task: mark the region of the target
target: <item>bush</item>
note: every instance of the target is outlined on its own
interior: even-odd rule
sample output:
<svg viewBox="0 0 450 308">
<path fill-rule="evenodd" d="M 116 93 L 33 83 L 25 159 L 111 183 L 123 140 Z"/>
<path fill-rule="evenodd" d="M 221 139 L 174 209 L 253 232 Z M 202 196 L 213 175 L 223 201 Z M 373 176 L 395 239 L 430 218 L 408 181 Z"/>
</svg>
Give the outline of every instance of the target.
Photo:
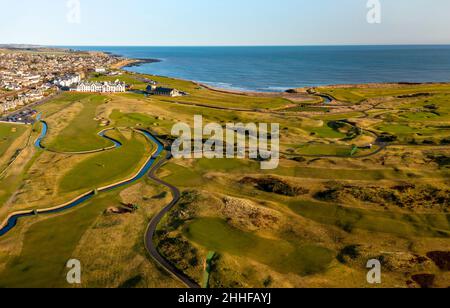
<svg viewBox="0 0 450 308">
<path fill-rule="evenodd" d="M 337 257 L 337 259 L 340 263 L 345 264 L 347 263 L 347 258 L 349 258 L 353 260 L 357 259 L 360 255 L 359 248 L 361 246 L 357 245 L 351 245 L 344 247 L 340 252 Z"/>
</svg>

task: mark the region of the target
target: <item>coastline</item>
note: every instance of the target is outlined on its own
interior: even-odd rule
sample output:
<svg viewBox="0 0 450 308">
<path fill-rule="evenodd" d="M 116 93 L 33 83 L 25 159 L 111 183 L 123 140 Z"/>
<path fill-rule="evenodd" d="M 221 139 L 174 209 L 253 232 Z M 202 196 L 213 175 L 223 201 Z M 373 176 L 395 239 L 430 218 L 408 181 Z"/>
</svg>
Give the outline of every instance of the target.
<svg viewBox="0 0 450 308">
<path fill-rule="evenodd" d="M 162 62 L 162 60 L 156 59 L 128 59 L 126 58 L 121 61 L 117 63 L 112 66 L 113 69 L 123 69 L 133 67 L 137 67 L 143 64 L 150 63 L 157 63 Z M 111 56 L 115 56 L 110 54 L 109 54 Z M 104 53 L 107 54 L 109 53 Z"/>
<path fill-rule="evenodd" d="M 207 83 L 195 80 L 178 78 L 164 75 L 160 75 L 148 73 L 140 73 L 144 75 L 157 76 L 181 80 L 185 81 L 189 81 L 200 87 L 216 92 L 220 93 L 237 95 L 266 97 L 287 96 L 291 97 L 301 95 L 306 96 L 312 89 L 323 88 L 330 88 L 335 89 L 352 87 L 359 88 L 378 88 L 388 86 L 407 86 L 430 85 L 443 85 L 450 84 L 450 79 L 448 82 L 444 81 L 430 82 L 411 82 L 405 81 L 383 82 L 353 83 L 342 83 L 307 86 L 308 87 L 296 87 L 288 88 L 284 91 L 260 91 L 240 89 L 235 89 L 231 88 L 214 86 Z M 123 70 L 130 73 L 137 73 L 130 70 L 126 70 L 126 68 L 138 67 L 144 64 L 160 63 L 164 60 L 151 58 L 124 58 L 125 59 L 112 67 L 114 68 Z M 106 54 L 122 58 L 122 56 L 113 54 L 108 52 L 103 52 Z"/>
<path fill-rule="evenodd" d="M 291 94 L 300 94 L 300 92 L 291 92 L 296 90 L 294 89 L 289 89 L 285 91 L 276 92 L 276 91 L 269 92 L 265 92 L 248 90 L 249 91 L 226 88 L 215 87 L 206 83 L 193 80 L 181 79 L 169 76 L 159 76 L 162 77 L 176 79 L 191 82 L 196 85 L 212 91 L 220 93 L 237 95 L 252 96 L 276 97 L 277 96 Z M 126 68 L 138 67 L 144 64 L 160 63 L 164 60 L 149 58 L 150 59 L 138 58 L 135 59 L 131 58 L 124 58 L 124 60 L 119 62 L 111 67 L 115 69 L 123 70 L 129 73 L 138 74 L 132 71 L 127 71 Z M 108 55 L 122 58 L 122 56 L 112 54 L 108 52 L 103 52 Z M 158 76 L 153 74 L 144 73 L 143 75 Z M 301 94 L 306 94 L 306 90 L 305 92 Z"/>
</svg>

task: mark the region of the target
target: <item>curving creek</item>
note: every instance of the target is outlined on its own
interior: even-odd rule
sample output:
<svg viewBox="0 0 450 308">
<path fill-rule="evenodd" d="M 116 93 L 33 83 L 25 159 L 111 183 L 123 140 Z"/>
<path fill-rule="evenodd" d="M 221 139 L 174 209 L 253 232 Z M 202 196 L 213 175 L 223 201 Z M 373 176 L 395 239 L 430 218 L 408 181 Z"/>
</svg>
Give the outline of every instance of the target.
<svg viewBox="0 0 450 308">
<path fill-rule="evenodd" d="M 23 212 L 10 216 L 6 224 L 0 230 L 0 237 L 12 230 L 17 224 L 20 219 L 37 215 L 46 215 L 58 213 L 69 210 L 86 202 L 91 199 L 96 195 L 102 192 L 110 191 L 124 186 L 137 181 L 146 175 L 150 170 L 163 150 L 164 150 L 164 146 L 159 140 L 146 130 L 137 130 L 141 133 L 150 141 L 157 145 L 157 149 L 151 157 L 134 177 L 125 181 L 89 192 L 66 204 L 59 207 L 41 210 L 31 210 L 28 212 Z M 41 133 L 34 145 L 41 150 L 47 150 L 42 144 L 42 140 L 46 137 L 48 130 L 48 124 L 44 121 L 40 121 L 40 118 L 38 118 L 42 125 Z M 106 131 L 102 131 L 98 135 L 114 143 L 114 149 L 123 146 L 119 141 L 105 135 Z"/>
</svg>

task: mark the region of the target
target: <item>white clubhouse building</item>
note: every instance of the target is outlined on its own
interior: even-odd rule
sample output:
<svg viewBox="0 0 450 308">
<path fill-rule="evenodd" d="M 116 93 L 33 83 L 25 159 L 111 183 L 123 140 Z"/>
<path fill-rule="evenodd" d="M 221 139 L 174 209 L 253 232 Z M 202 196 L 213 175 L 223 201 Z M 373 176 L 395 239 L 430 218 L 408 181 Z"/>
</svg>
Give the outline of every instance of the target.
<svg viewBox="0 0 450 308">
<path fill-rule="evenodd" d="M 82 82 L 77 85 L 72 91 L 81 92 L 105 93 L 121 93 L 126 92 L 126 84 L 117 80 L 114 82 Z"/>
</svg>

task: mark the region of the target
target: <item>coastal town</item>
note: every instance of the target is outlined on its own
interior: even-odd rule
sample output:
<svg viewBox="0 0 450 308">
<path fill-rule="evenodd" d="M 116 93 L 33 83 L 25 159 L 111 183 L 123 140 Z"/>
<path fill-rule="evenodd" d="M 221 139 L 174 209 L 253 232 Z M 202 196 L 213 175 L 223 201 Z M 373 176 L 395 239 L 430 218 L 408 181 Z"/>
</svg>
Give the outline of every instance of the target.
<svg viewBox="0 0 450 308">
<path fill-rule="evenodd" d="M 101 53 L 89 52 L 77 52 L 69 50 L 20 50 L 0 49 L 0 113 L 11 111 L 21 107 L 43 99 L 62 88 L 63 89 L 79 83 L 90 72 L 102 72 L 107 68 L 124 60 L 122 58 Z"/>
<path fill-rule="evenodd" d="M 133 61 L 105 53 L 93 52 L 81 52 L 69 50 L 58 50 L 36 48 L 32 50 L 23 49 L 0 49 L 0 113 L 1 121 L 31 123 L 29 115 L 35 114 L 33 110 L 26 107 L 44 100 L 61 91 L 66 91 L 86 93 L 125 93 L 130 87 L 118 78 L 114 81 L 92 81 L 88 79 L 92 75 L 114 77 L 118 77 L 123 73 L 111 68 L 120 67 L 122 63 L 129 63 Z M 188 94 L 175 89 L 160 86 L 150 79 L 145 94 L 175 97 Z M 14 113 L 5 117 L 5 113 Z"/>
</svg>

